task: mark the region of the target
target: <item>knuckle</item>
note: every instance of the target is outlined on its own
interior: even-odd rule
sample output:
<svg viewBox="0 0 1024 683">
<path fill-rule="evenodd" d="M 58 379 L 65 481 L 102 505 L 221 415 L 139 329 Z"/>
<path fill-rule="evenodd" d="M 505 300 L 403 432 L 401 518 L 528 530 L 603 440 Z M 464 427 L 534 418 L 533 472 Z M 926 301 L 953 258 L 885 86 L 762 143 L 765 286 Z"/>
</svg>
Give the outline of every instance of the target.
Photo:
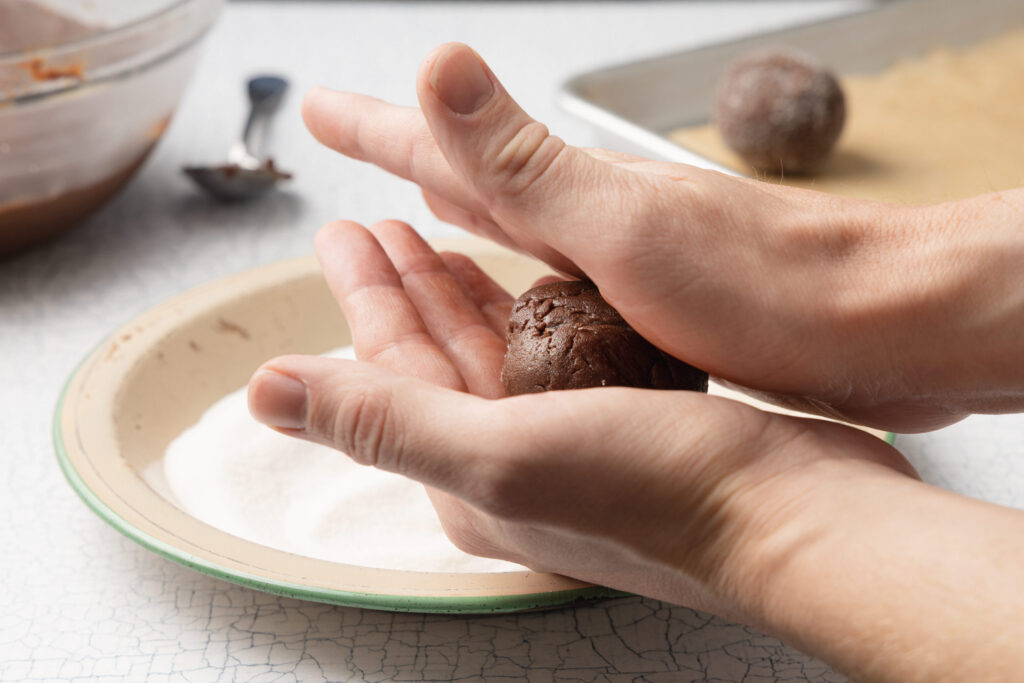
<svg viewBox="0 0 1024 683">
<path fill-rule="evenodd" d="M 428 129 L 409 136 L 404 155 L 406 164 L 405 177 L 411 179 L 426 177 L 428 173 L 432 173 L 437 170 L 430 168 L 436 146 L 435 141 Z"/>
<path fill-rule="evenodd" d="M 353 144 L 345 145 L 341 144 L 344 138 L 338 138 L 333 146 L 340 149 L 344 149 L 345 153 L 359 160 L 366 161 L 368 151 L 374 149 L 375 141 L 365 119 L 361 117 L 355 117 L 351 125 L 350 138 Z"/>
<path fill-rule="evenodd" d="M 390 396 L 367 388 L 353 388 L 335 402 L 329 401 L 313 402 L 309 415 L 310 428 L 316 432 L 321 439 L 347 454 L 360 464 L 387 469 L 393 471 L 400 459 L 396 450 L 401 441 L 398 437 Z"/>
<path fill-rule="evenodd" d="M 472 322 L 453 329 L 447 334 L 441 346 L 443 352 L 451 357 L 456 357 L 460 352 L 470 354 L 476 350 L 492 348 L 500 341 L 500 348 L 504 349 L 504 340 L 497 337 L 492 329 L 482 322 Z"/>
<path fill-rule="evenodd" d="M 493 158 L 493 173 L 501 181 L 504 193 L 515 196 L 524 193 L 536 184 L 552 167 L 568 146 L 558 137 L 550 135 L 546 126 L 536 121 L 531 121 L 516 130 L 510 139 L 500 146 Z"/>
</svg>

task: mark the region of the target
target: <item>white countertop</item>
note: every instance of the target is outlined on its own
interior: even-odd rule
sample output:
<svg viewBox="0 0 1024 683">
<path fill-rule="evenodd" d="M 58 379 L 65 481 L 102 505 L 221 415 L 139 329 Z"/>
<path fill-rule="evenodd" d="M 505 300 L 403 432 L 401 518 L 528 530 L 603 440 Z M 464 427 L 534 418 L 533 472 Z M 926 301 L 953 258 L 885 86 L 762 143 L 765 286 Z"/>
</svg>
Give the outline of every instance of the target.
<svg viewBox="0 0 1024 683">
<path fill-rule="evenodd" d="M 63 382 L 91 347 L 134 314 L 193 285 L 255 265 L 310 252 L 313 233 L 324 221 L 342 217 L 368 222 L 390 217 L 409 221 L 431 239 L 459 234 L 430 216 L 414 186 L 320 148 L 302 128 L 298 112 L 300 93 L 316 84 L 359 91 L 411 105 L 416 66 L 431 47 L 451 39 L 476 46 L 524 107 L 572 144 L 591 144 L 590 130 L 555 107 L 554 94 L 566 77 L 599 66 L 848 11 L 866 3 L 848 0 L 813 2 L 654 2 L 474 3 L 236 2 L 228 5 L 206 46 L 198 73 L 161 145 L 138 177 L 118 199 L 62 241 L 0 264 L 0 681 L 67 679 L 113 680 L 362 681 L 839 681 L 843 677 L 771 637 L 692 610 L 641 598 L 625 598 L 545 612 L 503 616 L 457 617 L 383 613 L 301 602 L 234 586 L 166 561 L 117 534 L 81 503 L 57 469 L 50 437 L 51 415 Z M 288 191 L 246 207 L 219 207 L 199 198 L 178 171 L 184 163 L 219 160 L 243 122 L 243 78 L 258 71 L 282 72 L 294 85 L 271 142 L 280 165 L 297 174 Z M 1024 508 L 1024 418 L 976 417 L 943 431 L 897 441 L 929 482 L 1001 503 Z"/>
</svg>

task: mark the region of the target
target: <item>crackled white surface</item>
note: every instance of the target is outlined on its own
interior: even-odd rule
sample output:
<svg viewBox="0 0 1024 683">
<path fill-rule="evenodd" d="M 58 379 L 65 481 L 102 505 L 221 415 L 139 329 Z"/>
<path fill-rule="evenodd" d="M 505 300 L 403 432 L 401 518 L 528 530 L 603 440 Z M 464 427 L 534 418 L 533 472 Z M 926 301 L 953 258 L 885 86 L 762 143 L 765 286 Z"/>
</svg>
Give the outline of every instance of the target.
<svg viewBox="0 0 1024 683">
<path fill-rule="evenodd" d="M 392 614 L 326 606 L 267 595 L 215 580 L 157 557 L 117 534 L 83 506 L 57 470 L 50 439 L 51 413 L 63 382 L 83 355 L 112 329 L 140 311 L 194 285 L 262 263 L 307 253 L 317 226 L 339 216 L 367 222 L 391 216 L 409 221 L 431 238 L 458 234 L 431 217 L 413 186 L 319 149 L 300 127 L 297 95 L 315 83 L 350 89 L 412 104 L 417 61 L 433 46 L 454 38 L 477 46 L 527 109 L 572 143 L 591 144 L 590 131 L 556 108 L 552 94 L 569 75 L 601 65 L 830 14 L 863 4 L 850 0 L 840 2 L 534 3 L 231 3 L 211 37 L 199 72 L 165 139 L 143 171 L 121 197 L 64 241 L 0 264 L 0 681 L 64 680 L 237 681 L 749 681 L 840 681 L 842 676 L 772 638 L 688 609 L 639 598 L 626 598 L 541 613 L 487 617 L 457 617 Z M 273 141 L 281 165 L 297 173 L 289 192 L 250 207 L 218 208 L 198 198 L 177 171 L 183 163 L 218 159 L 243 120 L 242 78 L 259 70 L 281 71 L 294 83 Z M 897 442 L 931 482 L 976 496 L 1024 508 L 1024 419 L 980 416 L 941 432 Z"/>
</svg>

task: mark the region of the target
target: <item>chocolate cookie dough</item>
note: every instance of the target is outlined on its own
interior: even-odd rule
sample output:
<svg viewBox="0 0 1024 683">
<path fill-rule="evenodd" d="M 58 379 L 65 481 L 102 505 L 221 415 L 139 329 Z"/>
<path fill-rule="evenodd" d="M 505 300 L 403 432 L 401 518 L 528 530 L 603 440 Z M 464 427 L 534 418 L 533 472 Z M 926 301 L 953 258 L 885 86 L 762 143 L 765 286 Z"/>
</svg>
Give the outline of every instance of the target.
<svg viewBox="0 0 1024 683">
<path fill-rule="evenodd" d="M 538 286 L 526 292 L 514 303 L 507 330 L 507 349 L 501 375 L 507 395 L 604 386 L 622 386 L 658 389 L 682 389 L 707 392 L 708 377 L 706 373 L 664 353 L 641 337 L 602 297 L 593 282 L 567 281 Z"/>
<path fill-rule="evenodd" d="M 831 152 L 843 128 L 846 113 L 844 94 L 835 76 L 808 55 L 788 49 L 775 49 L 747 54 L 732 63 L 718 85 L 714 118 L 723 141 L 755 169 L 776 174 L 813 172 Z"/>
</svg>

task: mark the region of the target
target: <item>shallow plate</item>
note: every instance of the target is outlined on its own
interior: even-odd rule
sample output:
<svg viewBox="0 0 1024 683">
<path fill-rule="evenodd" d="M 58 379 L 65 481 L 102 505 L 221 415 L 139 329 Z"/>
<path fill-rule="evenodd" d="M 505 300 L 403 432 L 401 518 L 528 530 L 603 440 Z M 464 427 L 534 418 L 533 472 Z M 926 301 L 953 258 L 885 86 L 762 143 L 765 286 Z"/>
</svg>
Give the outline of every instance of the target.
<svg viewBox="0 0 1024 683">
<path fill-rule="evenodd" d="M 245 384 L 254 370 L 267 359 L 285 353 L 319 353 L 350 343 L 350 332 L 312 257 L 259 267 L 194 289 L 148 311 L 114 333 L 85 358 L 69 380 L 57 407 L 53 433 L 59 462 L 72 487 L 97 514 L 122 533 L 160 555 L 213 576 L 264 591 L 326 603 L 399 611 L 470 613 L 519 611 L 560 605 L 576 600 L 621 595 L 615 591 L 556 575 L 525 571 L 496 573 L 432 573 L 375 569 L 308 558 L 266 547 L 222 532 L 186 514 L 149 487 L 140 474 L 162 455 L 168 444 L 218 399 Z M 461 240 L 434 246 L 468 253 L 503 286 L 518 294 L 549 271 L 543 264 L 480 241 Z"/>
</svg>

